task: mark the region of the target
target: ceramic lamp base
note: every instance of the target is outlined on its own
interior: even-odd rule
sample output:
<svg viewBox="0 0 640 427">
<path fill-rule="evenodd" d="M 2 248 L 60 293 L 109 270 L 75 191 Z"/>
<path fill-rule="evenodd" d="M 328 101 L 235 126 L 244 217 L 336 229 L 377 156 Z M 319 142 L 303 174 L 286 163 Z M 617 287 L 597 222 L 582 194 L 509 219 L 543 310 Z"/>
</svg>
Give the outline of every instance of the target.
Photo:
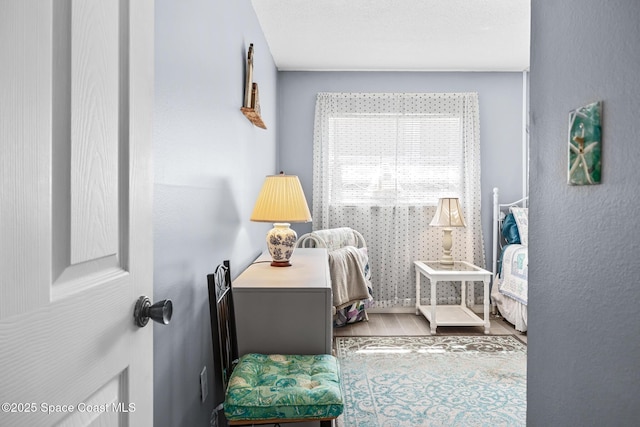
<svg viewBox="0 0 640 427">
<path fill-rule="evenodd" d="M 448 228 L 444 228 L 443 244 L 443 248 L 444 254 L 439 263 L 443 265 L 452 266 L 454 263 L 453 257 L 451 256 L 452 242 L 452 229 Z"/>
<path fill-rule="evenodd" d="M 454 261 L 452 257 L 448 257 L 443 256 L 439 261 L 440 264 L 443 265 L 448 266 L 452 266 L 454 263 Z"/>
<path fill-rule="evenodd" d="M 297 239 L 297 233 L 291 228 L 289 223 L 274 223 L 274 228 L 269 231 L 266 237 L 267 247 L 272 258 L 271 266 L 278 267 L 286 267 L 291 266 L 290 259 L 294 251 Z"/>
</svg>

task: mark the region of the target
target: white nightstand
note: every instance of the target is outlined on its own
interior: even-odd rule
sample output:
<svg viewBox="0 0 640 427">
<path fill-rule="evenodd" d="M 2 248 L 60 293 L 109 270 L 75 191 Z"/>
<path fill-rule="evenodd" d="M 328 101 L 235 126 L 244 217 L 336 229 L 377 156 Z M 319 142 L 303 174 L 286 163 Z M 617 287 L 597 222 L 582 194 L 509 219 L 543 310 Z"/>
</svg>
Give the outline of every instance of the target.
<svg viewBox="0 0 640 427">
<path fill-rule="evenodd" d="M 416 272 L 416 315 L 423 314 L 430 323 L 431 334 L 435 334 L 437 326 L 484 326 L 485 335 L 490 333 L 489 306 L 489 285 L 492 273 L 467 262 L 455 262 L 453 266 L 445 266 L 436 261 L 414 261 Z M 443 305 L 437 306 L 436 297 L 437 283 L 444 281 L 461 281 L 461 305 Z M 475 314 L 466 304 L 466 281 L 471 281 L 473 288 L 473 281 L 483 281 L 484 285 L 484 320 Z M 421 274 L 429 279 L 431 284 L 431 292 L 430 305 L 420 305 L 420 290 L 421 286 L 420 279 Z"/>
<path fill-rule="evenodd" d="M 332 291 L 328 263 L 328 251 L 322 248 L 297 248 L 292 257 L 290 267 L 270 267 L 271 256 L 265 252 L 232 282 L 239 355 L 250 353 L 279 354 L 331 354 L 332 346 Z"/>
</svg>

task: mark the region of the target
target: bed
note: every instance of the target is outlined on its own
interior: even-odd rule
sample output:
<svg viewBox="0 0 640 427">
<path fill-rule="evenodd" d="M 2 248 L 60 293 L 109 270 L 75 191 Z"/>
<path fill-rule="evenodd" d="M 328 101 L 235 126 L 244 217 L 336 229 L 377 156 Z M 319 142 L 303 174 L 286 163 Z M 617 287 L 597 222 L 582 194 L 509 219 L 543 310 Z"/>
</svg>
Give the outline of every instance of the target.
<svg viewBox="0 0 640 427">
<path fill-rule="evenodd" d="M 499 203 L 499 188 L 493 188 L 493 275 L 494 279 L 491 292 L 492 308 L 494 312 L 498 312 L 519 331 L 526 332 L 527 328 L 528 280 L 528 220 L 527 197 L 510 203 Z"/>
</svg>

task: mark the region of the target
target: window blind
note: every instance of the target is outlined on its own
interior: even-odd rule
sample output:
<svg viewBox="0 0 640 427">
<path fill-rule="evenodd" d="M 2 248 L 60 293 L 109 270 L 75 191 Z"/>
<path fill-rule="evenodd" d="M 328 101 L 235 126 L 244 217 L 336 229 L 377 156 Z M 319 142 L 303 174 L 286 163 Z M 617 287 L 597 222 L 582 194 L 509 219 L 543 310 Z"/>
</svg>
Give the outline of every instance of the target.
<svg viewBox="0 0 640 427">
<path fill-rule="evenodd" d="M 463 149 L 460 117 L 435 114 L 361 114 L 329 118 L 327 177 L 329 181 L 329 204 L 382 206 L 405 205 L 435 205 L 440 197 L 458 195 L 462 190 Z"/>
</svg>

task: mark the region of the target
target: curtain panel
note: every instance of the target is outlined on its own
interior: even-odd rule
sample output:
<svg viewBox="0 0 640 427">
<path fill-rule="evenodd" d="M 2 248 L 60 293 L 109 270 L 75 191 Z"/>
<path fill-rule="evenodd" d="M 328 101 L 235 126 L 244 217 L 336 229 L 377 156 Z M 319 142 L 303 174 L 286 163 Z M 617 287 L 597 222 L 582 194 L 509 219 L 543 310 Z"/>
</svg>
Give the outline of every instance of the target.
<svg viewBox="0 0 640 427">
<path fill-rule="evenodd" d="M 380 308 L 415 307 L 415 260 L 437 260 L 441 258 L 443 229 L 428 226 L 434 215 L 439 197 L 459 197 L 467 224 L 466 228 L 453 228 L 453 259 L 468 261 L 484 268 L 485 264 L 481 219 L 479 114 L 477 93 L 318 93 L 316 102 L 313 155 L 313 230 L 348 226 L 360 231 L 367 241 L 375 305 Z M 460 283 L 439 284 L 437 299 L 439 304 L 460 304 Z M 483 288 L 475 284 L 475 295 L 468 294 L 467 300 L 482 304 Z M 429 286 L 423 283 L 421 304 L 428 304 L 430 296 Z"/>
</svg>

